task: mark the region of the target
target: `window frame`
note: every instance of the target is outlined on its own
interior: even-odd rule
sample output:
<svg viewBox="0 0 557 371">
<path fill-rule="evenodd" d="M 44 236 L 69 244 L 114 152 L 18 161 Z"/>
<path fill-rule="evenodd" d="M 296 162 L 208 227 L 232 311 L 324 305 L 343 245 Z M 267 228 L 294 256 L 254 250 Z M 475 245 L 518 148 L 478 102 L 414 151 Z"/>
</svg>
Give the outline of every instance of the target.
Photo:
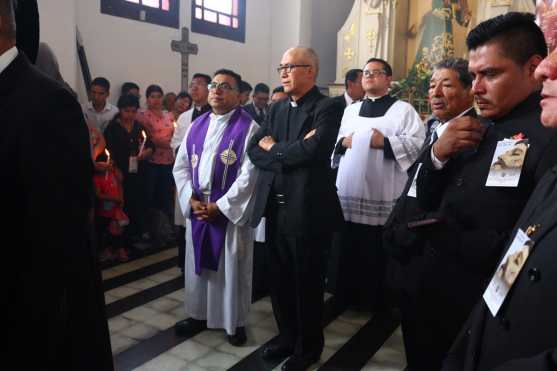
<svg viewBox="0 0 557 371">
<path fill-rule="evenodd" d="M 191 28 L 192 32 L 198 33 L 243 43 L 245 43 L 246 19 L 246 0 L 238 0 L 238 28 L 234 28 L 232 27 L 210 22 L 203 19 L 197 19 L 195 16 L 195 9 L 200 6 L 196 5 L 196 0 L 191 0 Z M 205 9 L 202 4 L 201 8 Z"/>
<path fill-rule="evenodd" d="M 105 14 L 158 25 L 178 29 L 180 28 L 180 0 L 169 0 L 169 10 L 167 11 L 148 6 L 147 5 L 137 4 L 124 0 L 101 0 L 101 13 Z M 141 14 L 143 11 L 145 15 L 145 19 L 141 19 Z"/>
</svg>

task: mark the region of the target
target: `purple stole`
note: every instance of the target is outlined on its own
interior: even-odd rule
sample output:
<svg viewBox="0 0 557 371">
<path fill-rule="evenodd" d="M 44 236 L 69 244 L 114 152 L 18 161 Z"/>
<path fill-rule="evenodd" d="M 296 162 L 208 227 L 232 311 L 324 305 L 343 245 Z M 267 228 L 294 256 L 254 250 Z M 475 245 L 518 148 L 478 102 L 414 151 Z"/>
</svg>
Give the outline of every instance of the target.
<svg viewBox="0 0 557 371">
<path fill-rule="evenodd" d="M 245 141 L 253 118 L 241 108 L 236 108 L 229 120 L 220 143 L 214 165 L 209 202 L 214 202 L 225 195 L 236 179 L 240 168 L 240 162 L 244 149 Z M 202 269 L 218 270 L 219 260 L 225 241 L 228 220 L 222 213 L 211 223 L 197 219 L 192 210 L 190 215 L 195 262 L 195 273 L 200 276 Z M 199 186 L 198 166 L 203 150 L 205 140 L 210 122 L 210 112 L 206 112 L 200 116 L 192 123 L 186 143 L 188 156 L 190 163 L 190 174 L 192 179 L 193 193 L 199 201 L 203 199 Z"/>
</svg>

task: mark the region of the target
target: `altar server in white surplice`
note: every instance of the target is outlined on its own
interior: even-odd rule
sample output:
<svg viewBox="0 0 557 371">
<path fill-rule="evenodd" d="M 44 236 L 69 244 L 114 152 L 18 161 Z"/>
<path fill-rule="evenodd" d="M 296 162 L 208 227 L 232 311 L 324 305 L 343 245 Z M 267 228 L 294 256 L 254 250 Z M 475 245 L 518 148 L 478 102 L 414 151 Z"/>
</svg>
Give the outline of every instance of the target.
<svg viewBox="0 0 557 371">
<path fill-rule="evenodd" d="M 176 332 L 180 335 L 190 335 L 206 328 L 217 328 L 226 330 L 230 344 L 238 346 L 246 342 L 245 324 L 251 301 L 253 248 L 254 231 L 247 223 L 251 214 L 257 171 L 246 155 L 246 144 L 258 128 L 257 124 L 239 105 L 239 92 L 240 76 L 229 70 L 218 70 L 209 86 L 209 100 L 212 110 L 198 117 L 189 128 L 179 149 L 174 168 L 174 174 L 180 206 L 186 218 L 185 295 L 185 311 L 189 318 L 176 324 Z"/>
<path fill-rule="evenodd" d="M 344 214 L 345 224 L 337 242 L 341 243 L 336 292 L 342 305 L 375 311 L 383 308 L 384 303 L 383 279 L 386 263 L 386 258 L 382 248 L 382 236 L 383 228 L 396 200 L 400 195 L 408 178 L 406 172 L 416 159 L 424 141 L 425 131 L 420 117 L 411 105 L 388 95 L 388 91 L 392 77 L 392 70 L 388 63 L 380 59 L 371 58 L 364 68 L 362 84 L 367 97 L 361 102 L 348 106 L 344 112 L 336 145 L 333 155 L 333 167 L 338 166 L 337 185 L 338 194 Z"/>
</svg>

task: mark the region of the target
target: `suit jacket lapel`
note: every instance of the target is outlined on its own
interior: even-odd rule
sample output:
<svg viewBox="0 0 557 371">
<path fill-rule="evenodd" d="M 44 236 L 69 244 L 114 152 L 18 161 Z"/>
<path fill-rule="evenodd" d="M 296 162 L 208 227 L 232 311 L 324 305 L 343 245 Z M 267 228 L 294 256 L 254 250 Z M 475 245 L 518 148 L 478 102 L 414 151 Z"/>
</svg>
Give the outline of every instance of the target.
<svg viewBox="0 0 557 371">
<path fill-rule="evenodd" d="M 303 104 L 301 108 L 301 113 L 298 117 L 300 119 L 293 123 L 292 131 L 291 129 L 292 137 L 288 139 L 294 139 L 298 138 L 305 127 L 311 124 L 313 116 L 310 115 L 309 112 L 312 112 L 317 99 L 321 94 L 316 94 Z"/>
<path fill-rule="evenodd" d="M 276 104 L 280 104 L 274 117 L 280 118 L 276 120 L 277 124 L 273 129 L 273 137 L 278 141 L 286 140 L 287 136 L 288 124 L 288 119 L 289 107 L 290 103 L 288 99 L 287 99 L 280 102 Z"/>
<path fill-rule="evenodd" d="M 29 63 L 24 55 L 20 52 L 13 62 L 0 74 L 0 97 L 3 97 L 7 95 L 14 89 L 22 74 L 29 67 Z"/>
</svg>

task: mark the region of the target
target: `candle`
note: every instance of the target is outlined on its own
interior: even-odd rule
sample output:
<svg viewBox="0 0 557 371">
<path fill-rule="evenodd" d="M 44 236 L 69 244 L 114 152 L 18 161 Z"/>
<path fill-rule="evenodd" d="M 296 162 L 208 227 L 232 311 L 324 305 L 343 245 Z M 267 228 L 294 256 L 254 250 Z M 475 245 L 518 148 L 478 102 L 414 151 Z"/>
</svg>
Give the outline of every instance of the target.
<svg viewBox="0 0 557 371">
<path fill-rule="evenodd" d="M 142 134 L 143 140 L 140 147 L 139 154 L 137 155 L 141 155 L 145 145 L 146 139 L 146 134 L 144 130 L 142 130 Z"/>
<path fill-rule="evenodd" d="M 109 168 L 110 162 L 110 152 L 106 149 L 105 148 L 105 153 L 107 157 L 106 164 L 107 166 L 105 174 L 105 179 L 109 178 L 108 177 Z"/>
</svg>

